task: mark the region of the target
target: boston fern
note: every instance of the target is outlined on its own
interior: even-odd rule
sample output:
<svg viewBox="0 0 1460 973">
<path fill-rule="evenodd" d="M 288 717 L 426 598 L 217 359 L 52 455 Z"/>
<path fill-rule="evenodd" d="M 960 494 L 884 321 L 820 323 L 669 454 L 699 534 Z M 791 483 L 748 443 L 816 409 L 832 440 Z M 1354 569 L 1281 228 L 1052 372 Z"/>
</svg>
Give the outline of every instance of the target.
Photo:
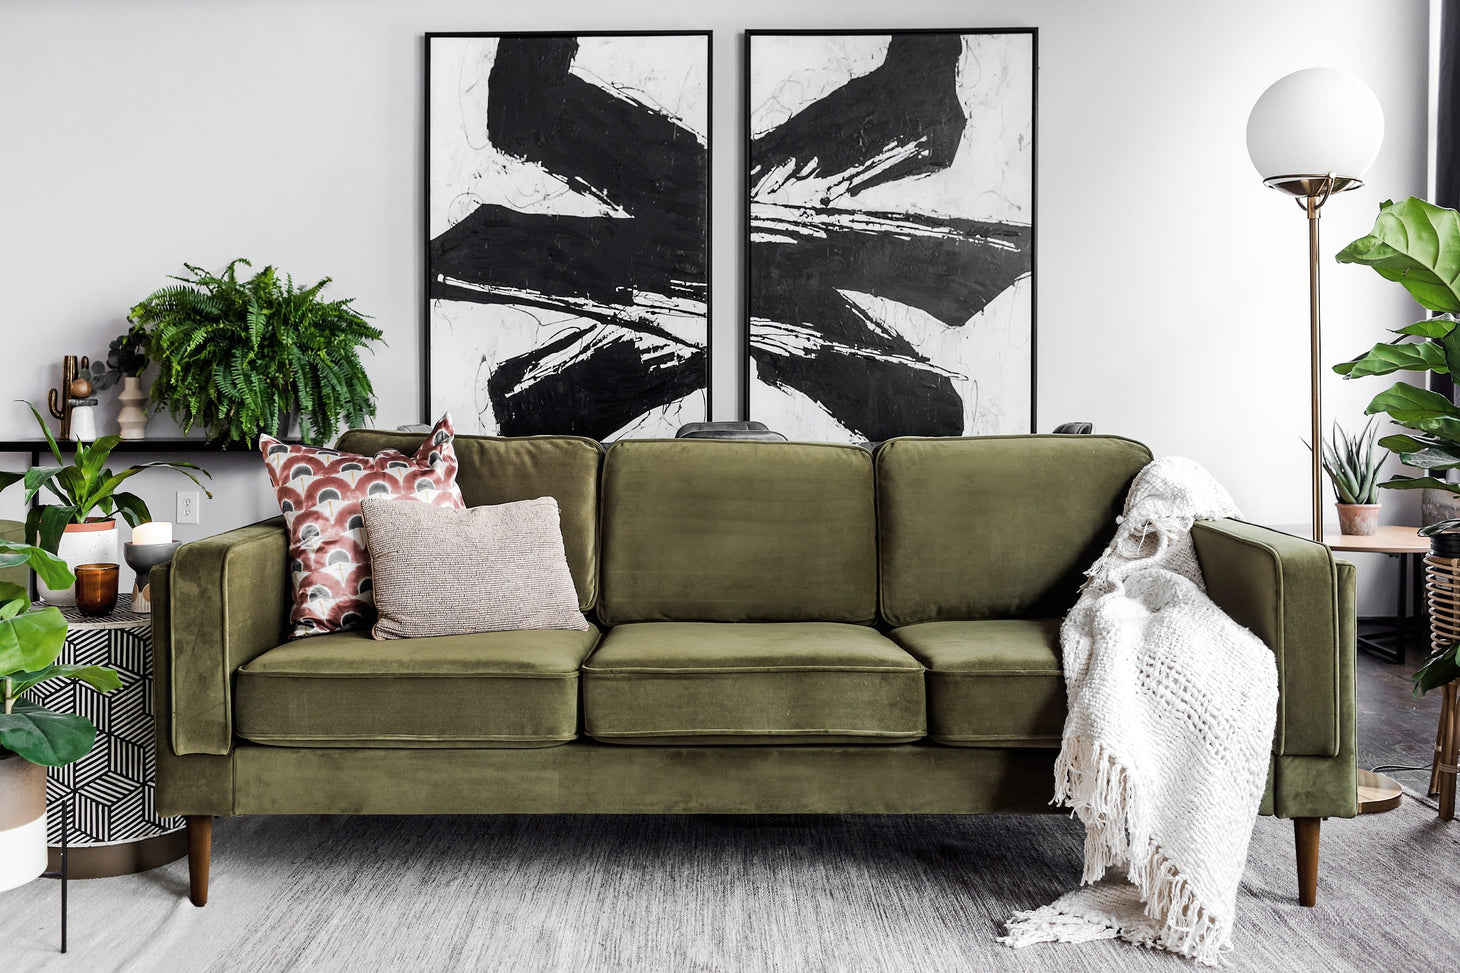
<svg viewBox="0 0 1460 973">
<path fill-rule="evenodd" d="M 161 368 L 149 394 L 186 430 L 200 425 L 212 440 L 228 443 L 251 443 L 260 433 L 281 434 L 290 414 L 298 411 L 304 440 L 320 446 L 343 425 L 360 426 L 376 413 L 373 388 L 359 357 L 360 348 L 383 335 L 353 309 L 351 300 L 323 301 L 317 297 L 330 282 L 328 277 L 304 289 L 269 266 L 245 281 L 238 278 L 237 265 L 253 266 L 247 259 L 233 260 L 219 276 L 191 264 L 184 265 L 189 275 L 172 277 L 181 283 L 159 289 L 130 311 L 135 331 L 145 336 L 148 354 Z"/>
</svg>

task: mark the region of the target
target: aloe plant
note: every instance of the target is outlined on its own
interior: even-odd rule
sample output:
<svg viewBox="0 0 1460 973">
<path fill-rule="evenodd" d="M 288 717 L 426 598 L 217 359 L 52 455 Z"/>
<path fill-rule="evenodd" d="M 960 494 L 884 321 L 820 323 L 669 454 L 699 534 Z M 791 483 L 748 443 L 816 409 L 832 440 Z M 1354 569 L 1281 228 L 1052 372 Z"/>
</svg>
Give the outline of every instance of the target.
<svg viewBox="0 0 1460 973">
<path fill-rule="evenodd" d="M 21 697 L 29 690 L 50 679 L 63 678 L 81 681 L 102 693 L 120 687 L 120 679 L 113 669 L 92 665 L 59 665 L 55 663 L 64 646 L 68 623 L 56 607 L 35 608 L 22 586 L 0 581 L 0 704 L 0 757 L 7 751 L 39 765 L 60 766 L 73 762 L 91 750 L 97 730 L 87 718 L 79 714 L 59 713 Z M 48 586 L 58 590 L 74 583 L 74 576 L 66 563 L 35 546 L 0 540 L 0 568 L 29 565 Z"/>
<path fill-rule="evenodd" d="M 1329 477 L 1337 502 L 1343 504 L 1379 504 L 1379 487 L 1378 478 L 1383 459 L 1376 446 L 1377 431 L 1372 416 L 1358 435 L 1350 436 L 1335 422 L 1332 437 L 1322 444 L 1322 465 Z"/>
</svg>

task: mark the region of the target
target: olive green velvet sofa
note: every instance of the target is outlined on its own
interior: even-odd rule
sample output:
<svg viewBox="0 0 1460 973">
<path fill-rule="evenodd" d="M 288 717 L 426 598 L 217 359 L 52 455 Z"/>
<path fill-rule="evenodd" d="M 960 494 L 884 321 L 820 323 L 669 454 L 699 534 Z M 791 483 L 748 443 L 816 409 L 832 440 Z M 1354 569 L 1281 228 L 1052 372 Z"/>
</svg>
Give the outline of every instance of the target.
<svg viewBox="0 0 1460 973">
<path fill-rule="evenodd" d="M 193 902 L 205 903 L 212 817 L 244 814 L 631 813 L 972 813 L 1048 811 L 1065 707 L 1057 629 L 1087 569 L 1110 539 L 1129 483 L 1151 456 L 1143 445 L 1113 436 L 1033 436 L 891 440 L 874 451 L 823 443 L 627 440 L 608 447 L 577 437 L 461 437 L 456 440 L 462 493 L 470 506 L 555 496 L 574 580 L 593 632 L 537 631 L 381 641 L 357 631 L 286 641 L 290 581 L 283 521 L 278 518 L 183 545 L 171 565 L 154 569 L 158 812 L 188 816 Z M 1242 522 L 1198 523 L 1194 536 L 1212 597 L 1274 650 L 1282 693 L 1263 812 L 1297 820 L 1301 900 L 1313 901 L 1319 818 L 1355 814 L 1353 571 L 1318 544 Z M 346 451 L 413 450 L 419 435 L 352 430 L 338 443 Z"/>
</svg>

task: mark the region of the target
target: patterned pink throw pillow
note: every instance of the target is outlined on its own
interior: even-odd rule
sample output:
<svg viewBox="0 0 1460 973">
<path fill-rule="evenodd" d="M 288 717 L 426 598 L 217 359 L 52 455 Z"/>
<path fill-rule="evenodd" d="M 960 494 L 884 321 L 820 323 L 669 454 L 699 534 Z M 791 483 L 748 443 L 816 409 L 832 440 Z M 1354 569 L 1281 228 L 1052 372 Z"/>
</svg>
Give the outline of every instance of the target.
<svg viewBox="0 0 1460 973">
<path fill-rule="evenodd" d="M 397 450 L 385 450 L 372 457 L 301 445 L 290 445 L 263 434 L 258 442 L 290 534 L 289 554 L 294 588 L 294 604 L 290 615 L 294 638 L 369 626 L 374 620 L 371 564 L 365 541 L 360 501 L 367 497 L 411 499 L 451 509 L 465 509 L 456 480 L 458 466 L 453 445 L 454 431 L 449 413 L 439 421 L 412 457 Z"/>
</svg>

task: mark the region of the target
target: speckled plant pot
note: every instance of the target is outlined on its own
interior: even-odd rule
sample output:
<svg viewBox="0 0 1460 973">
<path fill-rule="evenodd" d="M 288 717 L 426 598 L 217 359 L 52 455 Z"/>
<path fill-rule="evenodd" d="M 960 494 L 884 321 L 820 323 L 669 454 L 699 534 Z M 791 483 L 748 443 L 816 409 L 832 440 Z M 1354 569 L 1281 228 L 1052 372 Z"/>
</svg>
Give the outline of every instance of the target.
<svg viewBox="0 0 1460 973">
<path fill-rule="evenodd" d="M 1337 503 L 1336 506 L 1341 534 L 1353 536 L 1371 536 L 1377 532 L 1379 514 L 1381 509 L 1381 504 L 1349 504 Z"/>
</svg>

